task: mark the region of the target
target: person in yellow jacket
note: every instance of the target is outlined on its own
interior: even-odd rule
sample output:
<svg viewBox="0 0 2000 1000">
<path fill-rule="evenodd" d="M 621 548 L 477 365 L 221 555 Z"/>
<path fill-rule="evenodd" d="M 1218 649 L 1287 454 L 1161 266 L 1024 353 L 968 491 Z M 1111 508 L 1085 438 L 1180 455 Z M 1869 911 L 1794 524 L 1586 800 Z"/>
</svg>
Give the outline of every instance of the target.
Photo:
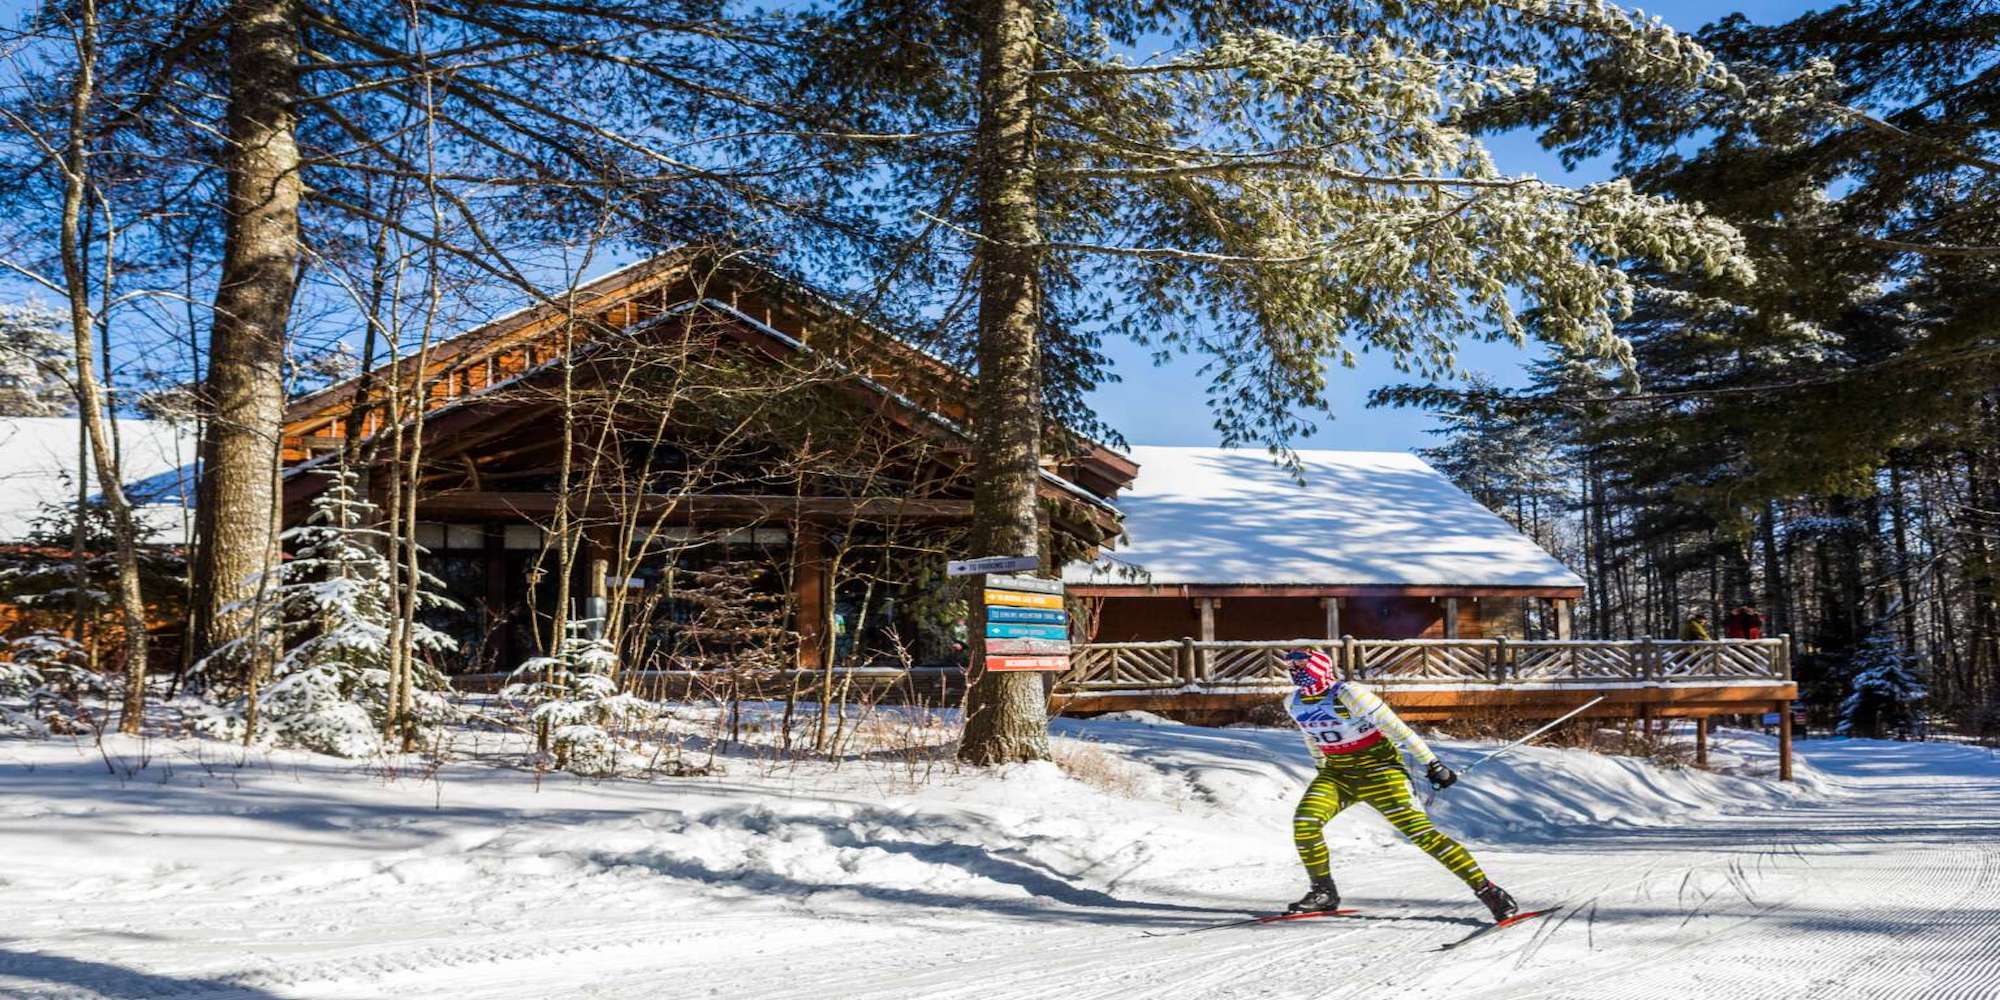
<svg viewBox="0 0 2000 1000">
<path fill-rule="evenodd" d="M 1683 623 L 1678 635 L 1679 641 L 1710 641 L 1711 637 L 1706 616 L 1698 611 L 1689 615 Z"/>
<path fill-rule="evenodd" d="M 1376 694 L 1356 682 L 1335 679 L 1331 657 L 1319 650 L 1298 650 L 1285 654 L 1295 689 L 1286 699 L 1285 707 L 1302 732 L 1319 768 L 1294 812 L 1294 841 L 1312 884 L 1307 894 L 1288 908 L 1292 913 L 1334 910 L 1340 905 L 1323 828 L 1339 811 L 1357 802 L 1371 805 L 1415 845 L 1431 855 L 1470 887 L 1499 922 L 1519 911 L 1511 896 L 1487 878 L 1477 861 L 1461 844 L 1436 828 L 1417 800 L 1399 751 L 1407 751 L 1426 768 L 1426 778 L 1439 790 L 1456 781 L 1456 775 Z"/>
</svg>

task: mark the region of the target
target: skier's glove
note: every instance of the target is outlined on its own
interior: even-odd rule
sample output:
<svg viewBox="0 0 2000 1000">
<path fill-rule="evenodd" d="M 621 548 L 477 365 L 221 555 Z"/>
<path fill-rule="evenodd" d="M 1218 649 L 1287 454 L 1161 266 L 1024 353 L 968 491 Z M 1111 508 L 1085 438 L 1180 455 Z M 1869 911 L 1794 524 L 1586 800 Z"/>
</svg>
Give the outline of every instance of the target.
<svg viewBox="0 0 2000 1000">
<path fill-rule="evenodd" d="M 1433 760 L 1427 767 L 1427 777 L 1434 788 L 1441 790 L 1448 787 L 1457 781 L 1457 775 L 1440 760 Z"/>
</svg>

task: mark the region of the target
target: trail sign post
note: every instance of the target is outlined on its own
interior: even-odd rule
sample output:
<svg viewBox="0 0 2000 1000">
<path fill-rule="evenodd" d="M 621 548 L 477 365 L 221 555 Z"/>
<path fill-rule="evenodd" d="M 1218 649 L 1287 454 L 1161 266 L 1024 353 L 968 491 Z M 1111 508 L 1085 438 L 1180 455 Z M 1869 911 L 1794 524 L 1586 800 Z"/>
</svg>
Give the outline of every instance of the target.
<svg viewBox="0 0 2000 1000">
<path fill-rule="evenodd" d="M 983 575 L 980 597 L 985 612 L 982 642 L 984 669 L 995 671 L 1066 671 L 1070 666 L 1069 618 L 1065 608 L 1063 583 L 1059 580 L 1011 574 L 1031 572 L 1040 565 L 1034 557 L 991 557 L 948 562 L 947 573 L 954 576 Z"/>
<path fill-rule="evenodd" d="M 947 561 L 947 576 L 960 576 L 999 573 L 1028 572 L 1039 567 L 1039 558 L 1034 556 L 992 556 L 966 560 Z"/>
</svg>

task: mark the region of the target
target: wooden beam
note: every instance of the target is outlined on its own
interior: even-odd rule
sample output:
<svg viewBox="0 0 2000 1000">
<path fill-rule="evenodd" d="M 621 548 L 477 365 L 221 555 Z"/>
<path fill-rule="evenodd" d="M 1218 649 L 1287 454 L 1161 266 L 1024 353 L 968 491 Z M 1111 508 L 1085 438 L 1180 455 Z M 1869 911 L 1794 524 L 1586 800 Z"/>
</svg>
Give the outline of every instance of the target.
<svg viewBox="0 0 2000 1000">
<path fill-rule="evenodd" d="M 793 594 L 795 629 L 799 635 L 797 663 L 800 670 L 822 670 L 827 663 L 829 631 L 827 620 L 830 608 L 827 565 L 822 548 L 822 538 L 819 526 L 804 521 L 797 526 L 793 551 Z"/>
<path fill-rule="evenodd" d="M 968 520 L 971 516 L 972 500 L 895 497 L 842 498 L 836 497 L 790 497 L 779 495 L 690 495 L 656 494 L 628 495 L 615 499 L 600 494 L 592 498 L 585 514 L 599 516 L 624 512 L 628 504 L 637 503 L 644 509 L 656 511 L 665 506 L 692 518 L 782 518 L 793 514 L 911 520 Z M 548 516 L 554 513 L 558 498 L 546 492 L 458 491 L 426 496 L 419 505 L 425 516 L 512 517 Z M 581 504 L 572 503 L 571 512 L 576 514 Z"/>
<path fill-rule="evenodd" d="M 1197 602 L 1200 621 L 1200 642 L 1215 642 L 1215 615 L 1219 600 L 1215 598 L 1198 598 Z"/>
<path fill-rule="evenodd" d="M 1557 640 L 1572 640 L 1572 603 L 1571 599 L 1564 597 L 1553 598 L 1553 602 Z"/>
<path fill-rule="evenodd" d="M 1444 604 L 1444 620 L 1443 624 L 1444 638 L 1451 639 L 1459 638 L 1459 616 L 1458 597 L 1446 597 Z"/>
<path fill-rule="evenodd" d="M 1633 718 L 1639 704 L 1647 704 L 1654 718 L 1695 718 L 1760 711 L 1770 704 L 1774 692 L 1796 696 L 1796 690 L 1772 686 L 1735 685 L 1700 686 L 1677 683 L 1671 688 L 1609 689 L 1583 687 L 1559 691 L 1494 688 L 1453 691 L 1408 691 L 1384 684 L 1373 689 L 1407 721 L 1433 722 L 1488 715 L 1499 708 L 1520 719 L 1557 718 L 1601 694 L 1606 700 L 1581 713 L 1583 718 Z M 1087 691 L 1057 691 L 1052 702 L 1067 711 L 1082 713 L 1136 709 L 1165 712 L 1242 710 L 1257 704 L 1274 702 L 1280 694 L 1275 690 L 1193 694 L 1162 689 L 1141 694 L 1103 694 Z"/>
<path fill-rule="evenodd" d="M 1320 602 L 1325 611 L 1326 623 L 1326 639 L 1339 639 L 1341 635 L 1341 597 L 1321 597 Z"/>
<path fill-rule="evenodd" d="M 1695 719 L 1695 760 L 1696 766 L 1705 769 L 1708 765 L 1708 753 L 1709 721 L 1706 715 Z"/>
<path fill-rule="evenodd" d="M 1373 584 L 1313 585 L 1239 583 L 1235 584 L 1073 584 L 1066 589 L 1070 595 L 1084 597 L 1121 598 L 1170 597 L 1186 599 L 1198 597 L 1340 597 L 1345 598 L 1400 597 L 1430 598 L 1457 597 L 1509 598 L 1550 597 L 1572 598 L 1581 596 L 1582 588 L 1467 585 L 1403 585 Z"/>
<path fill-rule="evenodd" d="M 1730 711 L 1764 711 L 1773 698 L 1796 698 L 1796 684 L 1744 684 L 1725 681 L 1709 684 L 1679 680 L 1669 686 L 1627 687 L 1595 687 L 1585 681 L 1561 688 L 1529 688 L 1484 686 L 1442 689 L 1413 689 L 1378 680 L 1370 683 L 1373 689 L 1399 711 L 1403 709 L 1526 706 L 1575 706 L 1601 694 L 1605 700 L 1594 710 L 1613 715 L 1636 715 L 1632 707 L 1643 704 L 1679 707 L 1730 705 Z"/>
</svg>

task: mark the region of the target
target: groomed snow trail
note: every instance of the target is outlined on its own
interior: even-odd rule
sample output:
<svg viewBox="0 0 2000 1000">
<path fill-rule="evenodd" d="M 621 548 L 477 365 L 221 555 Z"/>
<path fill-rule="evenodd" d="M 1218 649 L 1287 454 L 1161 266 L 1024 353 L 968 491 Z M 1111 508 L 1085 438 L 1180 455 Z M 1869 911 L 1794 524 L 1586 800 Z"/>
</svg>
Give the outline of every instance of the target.
<svg viewBox="0 0 2000 1000">
<path fill-rule="evenodd" d="M 1551 997 L 2000 998 L 2000 755 L 1977 747 L 1815 740 L 1800 746 L 1822 788 L 1777 799 L 1767 782 L 1668 773 L 1572 752 L 1536 751 L 1438 810 L 1441 826 L 1463 832 L 1489 872 L 1531 908 L 1566 902 L 1568 909 L 1443 954 L 1434 949 L 1478 927 L 1484 913 L 1456 881 L 1368 815 L 1343 814 L 1333 825 L 1336 878 L 1361 916 L 1174 935 L 1170 932 L 1280 905 L 1303 888 L 1283 821 L 1300 767 L 1286 761 L 1290 735 L 1189 727 L 1094 730 L 1113 758 L 1150 760 L 1154 776 L 1186 782 L 1185 802 L 1131 808 L 1040 772 L 913 790 L 879 772 L 838 794 L 831 781 L 553 784 L 523 798 L 519 773 L 441 783 L 435 805 L 398 783 L 272 766 L 250 776 L 215 769 L 111 783 L 12 743 L 0 748 L 0 885 L 9 918 L 0 927 L 0 996 L 27 998 L 582 998 L 864 998 Z M 1684 799 L 1690 786 L 1745 806 L 1659 814 L 1653 826 L 1520 822 L 1532 812 L 1590 817 L 1623 802 Z M 1607 799 L 1603 774 L 1632 779 Z M 1562 778 L 1592 768 L 1596 786 Z"/>
</svg>

